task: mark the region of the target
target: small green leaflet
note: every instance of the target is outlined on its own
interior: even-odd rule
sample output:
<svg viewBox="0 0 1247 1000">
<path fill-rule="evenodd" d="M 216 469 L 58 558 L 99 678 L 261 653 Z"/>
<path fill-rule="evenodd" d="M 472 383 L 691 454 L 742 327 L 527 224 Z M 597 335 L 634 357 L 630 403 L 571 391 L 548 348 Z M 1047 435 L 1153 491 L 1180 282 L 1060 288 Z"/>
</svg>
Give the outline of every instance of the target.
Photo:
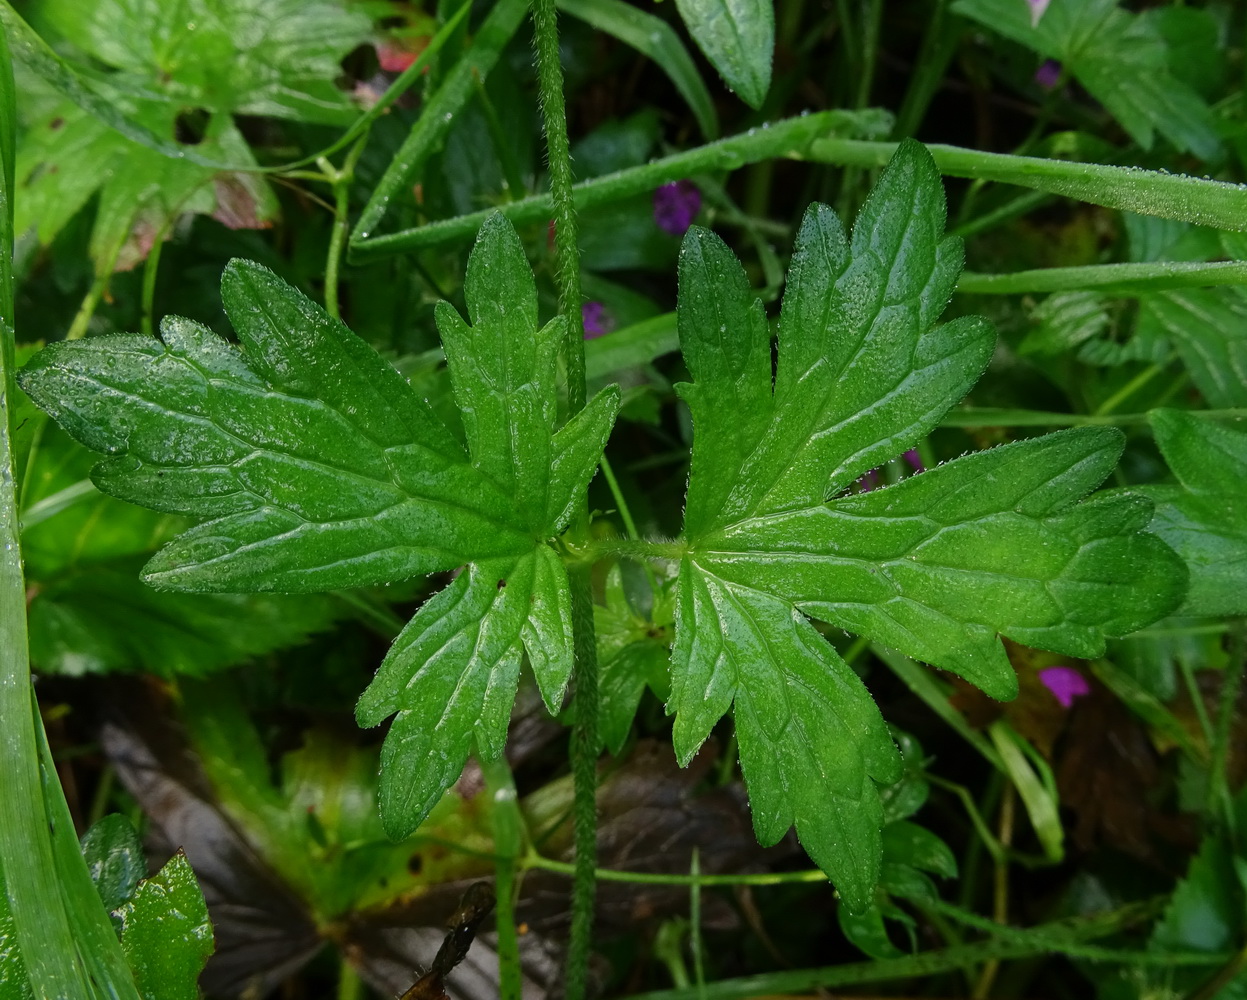
<svg viewBox="0 0 1247 1000">
<path fill-rule="evenodd" d="M 694 40 L 731 89 L 753 108 L 760 108 L 770 87 L 774 44 L 774 0 L 676 0 L 676 6 Z"/>
<path fill-rule="evenodd" d="M 1119 121 L 1132 138 L 1145 149 L 1150 149 L 1157 131 L 1181 151 L 1190 151 L 1205 161 L 1216 157 L 1221 145 L 1213 114 L 1200 95 L 1171 70 L 1174 61 L 1155 10 L 1136 15 L 1120 7 L 1117 0 L 1051 0 L 1037 16 L 1037 6 L 1021 0 L 955 0 L 953 11 L 1058 62 Z"/>
<path fill-rule="evenodd" d="M 380 584 L 470 564 L 450 586 L 426 605 L 400 635 L 358 708 L 361 724 L 374 725 L 399 712 L 385 747 L 381 794 L 387 831 L 398 837 L 415 828 L 462 767 L 473 738 L 488 757 L 501 751 L 522 648 L 528 651 L 544 699 L 557 709 L 571 669 L 568 581 L 561 562 L 546 542 L 562 531 L 595 470 L 619 404 L 618 389 L 609 387 L 556 432 L 556 352 L 564 331 L 558 320 L 538 330 L 536 286 L 519 239 L 501 214 L 487 220 L 470 258 L 465 289 L 472 325 L 445 306 L 437 315 L 467 439 L 467 450 L 394 368 L 340 323 L 258 264 L 234 260 L 223 277 L 222 297 L 243 349 L 237 349 L 197 323 L 171 316 L 162 323 L 163 342 L 127 334 L 52 345 L 34 358 L 21 375 L 23 388 L 77 440 L 108 455 L 91 473 L 100 491 L 156 509 L 206 520 L 168 543 L 146 566 L 143 579 L 159 588 L 199 592 L 306 592 Z"/>
<path fill-rule="evenodd" d="M 829 208 L 812 206 L 798 235 L 779 322 L 779 350 L 773 378 L 769 327 L 739 263 L 717 236 L 696 227 L 687 234 L 680 258 L 679 336 L 693 382 L 676 387 L 689 404 L 695 435 L 685 521 L 688 552 L 678 571 L 671 701 L 677 757 L 686 763 L 732 704 L 758 839 L 773 844 L 793 825 L 812 859 L 832 878 L 851 912 L 870 907 L 880 872 L 882 811 L 876 787 L 899 779 L 902 763 L 870 694 L 806 616 L 846 629 L 963 676 L 997 699 L 1016 695 L 1017 681 L 998 636 L 1080 657 L 1102 656 L 1105 636 L 1130 632 L 1172 611 L 1184 594 L 1186 569 L 1161 539 L 1145 533 L 1153 505 L 1138 494 L 1118 494 L 1076 503 L 1108 475 L 1121 453 L 1123 436 L 1113 429 L 1076 429 L 973 454 L 882 490 L 841 496 L 862 473 L 894 457 L 928 433 L 981 375 L 994 347 L 994 333 L 985 321 L 969 316 L 935 327 L 962 267 L 961 241 L 942 235 L 946 211 L 938 170 L 922 145 L 903 142 L 860 213 L 850 240 Z"/>
<path fill-rule="evenodd" d="M 1191 586 L 1182 612 L 1202 616 L 1247 615 L 1247 491 L 1247 433 L 1230 429 L 1183 411 L 1160 408 L 1149 415 L 1157 443 L 1181 486 L 1161 485 L 1138 488 L 1156 503 L 1156 513 L 1150 529 L 1169 543 L 1183 558 L 1191 571 Z"/>
<path fill-rule="evenodd" d="M 179 851 L 153 876 L 138 883 L 132 898 L 119 908 L 121 946 L 143 1000 L 195 1000 L 199 997 L 198 978 L 214 948 L 212 927 L 204 897 L 187 857 Z"/>
</svg>

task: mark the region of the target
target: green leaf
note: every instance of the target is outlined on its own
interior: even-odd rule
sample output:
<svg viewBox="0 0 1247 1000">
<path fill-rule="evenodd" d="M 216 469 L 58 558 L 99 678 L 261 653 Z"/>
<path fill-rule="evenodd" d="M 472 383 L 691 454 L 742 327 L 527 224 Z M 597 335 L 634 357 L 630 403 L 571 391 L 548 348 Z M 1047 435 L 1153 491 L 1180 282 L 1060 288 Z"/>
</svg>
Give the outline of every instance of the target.
<svg viewBox="0 0 1247 1000">
<path fill-rule="evenodd" d="M 1247 433 L 1229 429 L 1180 410 L 1160 409 L 1148 415 L 1158 444 L 1181 486 L 1149 486 L 1137 488 L 1156 502 L 1156 513 L 1151 528 L 1180 554 L 1189 568 L 1192 582 L 1183 610 L 1186 614 L 1214 616 L 1247 614 L 1247 501 L 1242 484 L 1247 481 Z"/>
<path fill-rule="evenodd" d="M 33 1000 L 34 995 L 29 982 L 22 956 L 2 871 L 0 871 L 0 1000 Z"/>
<path fill-rule="evenodd" d="M 22 372 L 25 391 L 87 447 L 114 455 L 94 467 L 93 480 L 106 493 L 159 510 L 212 519 L 180 536 L 149 563 L 144 577 L 157 587 L 204 592 L 271 591 L 300 592 L 382 583 L 455 566 L 471 558 L 526 551 L 533 543 L 512 503 L 500 488 L 468 463 L 460 445 L 392 367 L 346 328 L 261 266 L 236 260 L 225 271 L 222 297 L 246 352 L 241 352 L 199 324 L 171 316 L 161 325 L 165 342 L 125 334 L 49 346 Z"/>
<path fill-rule="evenodd" d="M 1019 347 L 1020 353 L 1050 356 L 1062 354 L 1090 339 L 1100 336 L 1108 329 L 1110 320 L 1104 297 L 1090 290 L 1052 293 L 1033 310 L 1030 317 L 1036 326 L 1029 331 Z"/>
<path fill-rule="evenodd" d="M 957 0 L 952 9 L 1062 64 L 1096 100 L 1112 113 L 1136 142 L 1149 149 L 1157 130 L 1181 151 L 1189 151 L 1206 160 L 1213 158 L 1221 146 L 1210 108 L 1192 88 L 1171 73 L 1167 42 L 1153 19 L 1120 9 L 1116 0 L 1052 0 L 1037 17 L 1032 6 L 1013 0 Z"/>
<path fill-rule="evenodd" d="M 470 564 L 451 585 L 423 605 L 395 642 L 375 678 L 357 704 L 356 715 L 360 726 L 371 727 L 397 712 L 383 747 L 380 800 L 387 832 L 396 839 L 407 835 L 425 819 L 447 787 L 458 778 L 474 742 L 484 758 L 495 760 L 503 750 L 524 647 L 535 662 L 545 661 L 543 696 L 560 695 L 571 667 L 570 604 L 565 570 L 549 548 L 543 546 L 516 560 L 497 559 Z M 534 604 L 544 609 L 538 626 L 529 623 Z M 556 641 L 554 649 L 542 649 L 542 639 Z"/>
<path fill-rule="evenodd" d="M 346 613 L 346 604 L 329 596 L 246 595 L 238 594 L 190 595 L 156 591 L 142 584 L 137 573 L 145 559 L 188 524 L 181 518 L 146 510 L 99 493 L 87 477 L 97 458 L 53 424 L 43 429 L 23 486 L 22 537 L 30 599 L 28 615 L 32 661 L 40 671 L 69 674 L 143 670 L 162 676 L 203 675 L 282 647 L 298 644 Z M 24 392 L 18 395 L 37 414 Z"/>
<path fill-rule="evenodd" d="M 760 108 L 770 88 L 774 42 L 774 12 L 772 0 L 676 0 L 676 6 L 690 33 L 701 50 L 720 73 L 727 85 L 754 109 Z"/>
<path fill-rule="evenodd" d="M 392 367 L 343 326 L 263 267 L 232 261 L 223 279 L 223 301 L 242 344 L 239 351 L 200 325 L 172 317 L 161 326 L 165 342 L 123 335 L 52 345 L 27 365 L 22 385 L 73 437 L 110 455 L 92 473 L 101 491 L 164 511 L 210 519 L 176 538 L 146 565 L 145 579 L 156 586 L 199 592 L 274 591 L 299 592 L 377 584 L 470 564 L 449 587 L 424 606 L 400 636 L 359 705 L 360 724 L 374 725 L 398 711 L 383 753 L 382 806 L 388 830 L 402 836 L 420 823 L 461 768 L 474 740 L 487 759 L 501 753 L 522 651 L 526 649 L 546 705 L 556 712 L 571 670 L 570 600 L 566 570 L 547 541 L 563 529 L 595 471 L 620 401 L 617 387 L 606 389 L 557 431 L 556 354 L 562 325 L 537 329 L 535 282 L 511 224 L 496 216 L 484 226 L 470 261 L 466 290 L 471 326 L 449 307 L 437 311 L 468 450 Z"/>
<path fill-rule="evenodd" d="M 1172 342 L 1197 387 L 1211 408 L 1247 407 L 1247 295 L 1239 288 L 1222 288 L 1165 292 L 1146 296 L 1141 300 L 1137 338 L 1167 339 Z"/>
<path fill-rule="evenodd" d="M 1242 894 L 1234 874 L 1231 853 L 1220 838 L 1214 835 L 1206 837 L 1198 853 L 1192 858 L 1185 877 L 1180 880 L 1152 936 L 1151 945 L 1164 950 L 1190 950 L 1217 952 L 1232 948 L 1240 937 L 1243 924 L 1242 907 Z"/>
<path fill-rule="evenodd" d="M 838 907 L 837 914 L 840 927 L 846 938 L 865 954 L 874 959 L 895 959 L 902 958 L 904 953 L 892 943 L 884 923 L 884 913 L 878 905 L 873 905 L 860 914 L 851 913 L 845 905 Z"/>
<path fill-rule="evenodd" d="M 816 864 L 831 876 L 852 911 L 868 906 L 878 874 L 882 809 L 871 781 L 890 782 L 899 779 L 902 766 L 879 712 L 859 679 L 801 614 L 786 602 L 757 591 L 737 587 L 701 570 L 691 558 L 681 564 L 678 586 L 670 709 L 677 713 L 673 736 L 678 759 L 685 766 L 733 702 L 742 764 L 758 839 L 765 847 L 775 844 L 794 823 L 801 842 Z"/>
<path fill-rule="evenodd" d="M 956 877 L 958 869 L 955 857 L 946 843 L 928 830 L 911 822 L 902 821 L 890 823 L 883 828 L 883 855 L 886 861 L 904 864 L 948 878 Z"/>
<path fill-rule="evenodd" d="M 791 824 L 854 914 L 870 905 L 879 873 L 882 813 L 875 785 L 899 779 L 901 763 L 877 710 L 861 683 L 806 618 L 808 614 L 962 675 L 998 699 L 1016 695 L 1017 680 L 998 636 L 1086 658 L 1103 655 L 1105 636 L 1130 632 L 1170 612 L 1185 592 L 1183 565 L 1164 543 L 1144 531 L 1153 513 L 1148 499 L 1127 493 L 1076 503 L 1108 475 L 1122 451 L 1121 432 L 1103 428 L 1074 429 L 964 457 L 885 489 L 841 496 L 857 477 L 916 443 L 960 399 L 984 369 L 995 339 L 989 326 L 973 316 L 935 327 L 962 265 L 960 242 L 943 236 L 944 202 L 934 161 L 918 143 L 905 142 L 882 175 L 848 239 L 828 208 L 812 207 L 798 237 L 780 318 L 774 385 L 768 328 L 739 265 L 721 241 L 703 230 L 690 230 L 680 260 L 679 333 L 693 384 L 677 387 L 690 406 L 695 434 L 685 522 L 687 553 L 679 570 L 671 701 L 677 756 L 685 762 L 733 703 L 742 761 L 760 841 L 773 844 Z"/>
<path fill-rule="evenodd" d="M 161 0 L 108 0 L 85 10 L 72 0 L 45 0 L 38 9 L 43 21 L 86 54 L 122 72 L 114 83 L 136 89 L 138 84 L 176 95 L 177 105 L 238 114 L 282 117 L 328 124 L 348 124 L 355 112 L 346 94 L 334 86 L 343 56 L 367 38 L 369 19 L 336 0 Z"/>
<path fill-rule="evenodd" d="M 214 948 L 212 928 L 204 898 L 194 873 L 184 854 L 178 851 L 157 874 L 139 883 L 132 899 L 119 909 L 122 948 L 134 974 L 135 982 L 144 1000 L 198 1000 L 198 977 Z"/>
<path fill-rule="evenodd" d="M 709 140 L 717 138 L 719 130 L 717 114 L 710 94 L 686 48 L 670 25 L 657 16 L 618 0 L 558 0 L 558 9 L 584 21 L 595 29 L 612 35 L 654 61 L 669 78 L 696 118 L 703 137 Z"/>
<path fill-rule="evenodd" d="M 625 592 L 621 566 L 617 563 L 608 571 L 605 584 L 605 605 L 594 605 L 594 624 L 599 660 L 599 733 L 607 749 L 614 755 L 619 755 L 627 739 L 641 699 L 647 686 L 663 701 L 670 695 L 668 630 L 639 616 L 632 607 Z"/>
<path fill-rule="evenodd" d="M 83 13 L 71 0 L 52 0 L 39 6 L 41 23 L 111 71 L 92 74 L 94 89 L 107 99 L 112 114 L 105 118 L 82 109 L 82 101 L 62 101 L 28 126 L 18 150 L 17 181 L 23 186 L 16 231 L 35 229 L 46 244 L 97 190 L 101 198 L 89 248 L 98 272 L 134 267 L 180 215 L 210 214 L 232 229 L 268 226 L 279 208 L 269 183 L 244 168 L 257 162 L 233 121 L 233 115 L 265 115 L 328 124 L 346 124 L 356 113 L 350 98 L 333 84 L 342 57 L 367 37 L 368 19 L 332 0 L 283 0 L 259 5 L 246 0 L 147 3 L 140 0 L 110 0 Z M 145 147 L 113 130 L 116 113 L 149 136 L 175 136 L 180 113 L 190 108 L 208 113 L 203 134 L 190 157 Z M 224 171 L 205 162 L 240 164 L 241 171 Z"/>
<path fill-rule="evenodd" d="M 232 594 L 181 594 L 153 590 L 138 579 L 141 562 L 119 561 L 74 569 L 41 583 L 30 605 L 31 660 L 41 671 L 73 675 L 141 670 L 164 677 L 203 676 L 276 650 L 300 644 L 347 613 L 347 606 L 326 595 Z"/>
<path fill-rule="evenodd" d="M 137 886 L 146 873 L 146 859 L 136 831 L 128 819 L 121 814 L 112 814 L 102 818 L 83 835 L 81 846 L 91 876 L 105 909 L 111 912 L 116 910 L 133 897 Z"/>
</svg>

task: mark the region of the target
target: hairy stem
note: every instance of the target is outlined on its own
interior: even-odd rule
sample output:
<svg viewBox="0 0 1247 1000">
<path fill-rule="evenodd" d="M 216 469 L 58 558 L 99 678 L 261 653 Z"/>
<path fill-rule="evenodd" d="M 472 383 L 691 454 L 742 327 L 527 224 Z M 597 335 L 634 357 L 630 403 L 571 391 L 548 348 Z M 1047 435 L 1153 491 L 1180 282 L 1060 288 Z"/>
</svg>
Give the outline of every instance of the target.
<svg viewBox="0 0 1247 1000">
<path fill-rule="evenodd" d="M 596 856 L 597 852 L 596 803 L 598 740 L 599 682 L 589 567 L 571 573 L 571 587 L 574 654 L 575 658 L 572 747 L 573 799 L 573 833 L 575 848 L 571 930 L 568 950 L 565 994 L 568 1000 L 583 1000 L 586 993 L 588 963 L 596 889 Z"/>
<path fill-rule="evenodd" d="M 570 572 L 574 658 L 573 681 L 573 728 L 571 747 L 575 860 L 570 938 L 567 959 L 565 993 L 567 1000 L 581 1000 L 585 997 L 596 884 L 596 765 L 598 753 L 598 672 L 589 566 L 580 567 Z M 532 0 L 532 12 L 555 230 L 556 271 L 561 315 L 565 318 L 567 334 L 566 353 L 569 415 L 574 415 L 584 408 L 586 397 L 585 357 L 577 223 L 554 0 Z M 583 539 L 587 528 L 587 507 L 583 507 L 573 534 Z"/>
<path fill-rule="evenodd" d="M 541 98 L 547 146 L 547 157 L 555 229 L 554 239 L 560 310 L 567 320 L 567 372 L 570 415 L 579 412 L 585 404 L 585 369 L 581 307 L 582 303 L 578 241 L 578 228 L 573 195 L 573 183 L 554 0 L 532 0 L 532 11 Z"/>
</svg>

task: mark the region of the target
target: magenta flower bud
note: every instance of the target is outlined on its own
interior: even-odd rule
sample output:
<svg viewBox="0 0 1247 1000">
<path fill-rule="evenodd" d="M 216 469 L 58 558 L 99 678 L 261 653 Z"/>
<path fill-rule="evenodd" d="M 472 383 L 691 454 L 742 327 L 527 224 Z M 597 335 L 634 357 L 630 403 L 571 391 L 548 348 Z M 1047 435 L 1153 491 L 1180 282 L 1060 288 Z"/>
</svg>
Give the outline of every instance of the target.
<svg viewBox="0 0 1247 1000">
<path fill-rule="evenodd" d="M 1090 686 L 1081 673 L 1073 668 L 1064 666 L 1055 666 L 1038 671 L 1039 680 L 1045 685 L 1064 708 L 1069 709 L 1077 698 L 1090 694 Z"/>
<path fill-rule="evenodd" d="M 1048 59 L 1040 66 L 1034 75 L 1035 82 L 1045 90 L 1052 90 L 1057 84 L 1060 78 L 1062 70 L 1062 64 L 1056 60 Z"/>
<path fill-rule="evenodd" d="M 584 339 L 589 340 L 605 335 L 613 328 L 613 324 L 605 308 L 604 304 L 598 301 L 587 301 L 582 306 L 582 319 L 584 330 Z"/>
<path fill-rule="evenodd" d="M 666 184 L 656 189 L 653 196 L 653 213 L 656 224 L 665 231 L 676 236 L 683 236 L 691 225 L 701 206 L 701 195 L 694 184 L 686 179 Z"/>
<path fill-rule="evenodd" d="M 921 457 L 917 449 L 910 449 L 903 453 L 904 460 L 910 465 L 915 474 L 925 472 L 925 467 Z"/>
</svg>

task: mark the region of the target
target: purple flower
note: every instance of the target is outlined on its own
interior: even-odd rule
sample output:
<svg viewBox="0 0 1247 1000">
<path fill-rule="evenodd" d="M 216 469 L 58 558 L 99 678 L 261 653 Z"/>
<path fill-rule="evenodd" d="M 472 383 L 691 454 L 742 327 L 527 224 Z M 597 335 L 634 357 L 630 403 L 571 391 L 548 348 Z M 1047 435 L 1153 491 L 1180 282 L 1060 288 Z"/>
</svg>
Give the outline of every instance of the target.
<svg viewBox="0 0 1247 1000">
<path fill-rule="evenodd" d="M 587 301 L 582 306 L 582 319 L 584 330 L 584 340 L 594 339 L 610 332 L 614 325 L 605 308 L 604 304 L 598 301 Z"/>
<path fill-rule="evenodd" d="M 1038 672 L 1039 679 L 1051 692 L 1065 709 L 1069 709 L 1075 700 L 1090 693 L 1090 687 L 1083 675 L 1073 668 L 1064 666 L 1057 666 L 1043 669 Z"/>
<path fill-rule="evenodd" d="M 1030 8 L 1032 27 L 1036 27 L 1049 5 L 1050 0 L 1027 0 Z"/>
<path fill-rule="evenodd" d="M 656 224 L 665 231 L 676 236 L 682 236 L 689 228 L 701 207 L 701 196 L 699 191 L 691 181 L 682 180 L 665 184 L 656 189 L 653 196 L 653 213 Z"/>
<path fill-rule="evenodd" d="M 1039 67 L 1034 76 L 1036 82 L 1043 90 L 1051 90 L 1058 84 L 1062 71 L 1062 64 L 1056 60 L 1048 59 Z"/>
<path fill-rule="evenodd" d="M 879 487 L 879 469 L 877 468 L 868 471 L 856 481 L 855 487 L 856 493 L 862 493 L 871 491 Z"/>
<path fill-rule="evenodd" d="M 880 474 L 882 466 L 868 471 L 855 482 L 855 492 L 860 493 L 871 491 L 880 487 Z M 916 474 L 924 472 L 925 467 L 917 449 L 910 449 L 903 453 L 903 459 L 909 464 Z"/>
</svg>

